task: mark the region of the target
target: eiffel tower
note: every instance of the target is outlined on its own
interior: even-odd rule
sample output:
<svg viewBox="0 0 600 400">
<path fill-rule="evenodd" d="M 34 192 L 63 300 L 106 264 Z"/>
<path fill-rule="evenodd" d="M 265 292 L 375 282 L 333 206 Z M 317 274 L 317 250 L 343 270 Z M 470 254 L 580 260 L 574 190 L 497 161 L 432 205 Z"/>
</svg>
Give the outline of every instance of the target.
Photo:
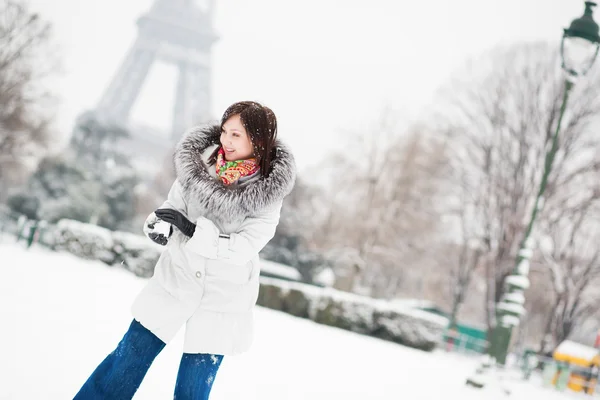
<svg viewBox="0 0 600 400">
<path fill-rule="evenodd" d="M 152 64 L 158 59 L 176 65 L 178 72 L 171 130 L 171 142 L 177 141 L 185 130 L 193 125 L 210 120 L 211 47 L 217 38 L 213 28 L 214 0 L 205 0 L 202 7 L 193 0 L 155 0 L 150 10 L 137 20 L 138 34 L 136 39 L 100 100 L 95 111 L 104 118 L 129 128 L 129 117 L 133 106 L 147 77 Z M 156 139 L 139 137 L 148 133 L 137 132 L 130 127 L 135 141 L 147 139 L 156 143 Z"/>
</svg>

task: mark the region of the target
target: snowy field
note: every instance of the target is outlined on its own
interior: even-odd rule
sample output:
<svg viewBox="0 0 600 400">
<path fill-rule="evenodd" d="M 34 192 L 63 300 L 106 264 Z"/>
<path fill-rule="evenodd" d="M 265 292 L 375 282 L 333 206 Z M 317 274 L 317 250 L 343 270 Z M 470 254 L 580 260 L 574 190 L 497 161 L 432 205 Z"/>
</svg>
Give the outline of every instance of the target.
<svg viewBox="0 0 600 400">
<path fill-rule="evenodd" d="M 498 399 L 588 399 L 592 397 L 556 392 L 533 384 L 513 383 L 511 397 L 492 389 L 481 391 L 464 386 L 465 379 L 475 368 L 476 360 L 442 352 L 428 353 L 314 323 L 278 312 L 258 307 L 256 311 L 256 340 L 251 351 L 241 356 L 225 358 L 214 384 L 211 400 L 334 400 L 459 399 L 463 400 Z M 118 267 L 110 268 L 99 262 L 86 261 L 65 253 L 56 253 L 37 247 L 28 250 L 5 239 L 0 244 L 0 321 L 0 342 L 3 349 L 0 359 L 0 399 L 70 400 L 94 368 L 115 346 L 130 323 L 129 306 L 145 281 Z M 172 395 L 183 339 L 182 330 L 157 358 L 134 399 L 170 399 Z"/>
</svg>

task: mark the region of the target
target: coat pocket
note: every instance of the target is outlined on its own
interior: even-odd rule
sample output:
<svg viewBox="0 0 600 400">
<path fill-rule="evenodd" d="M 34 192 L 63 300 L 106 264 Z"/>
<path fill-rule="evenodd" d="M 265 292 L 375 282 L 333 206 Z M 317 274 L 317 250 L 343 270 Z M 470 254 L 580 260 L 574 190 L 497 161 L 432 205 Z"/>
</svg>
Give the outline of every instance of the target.
<svg viewBox="0 0 600 400">
<path fill-rule="evenodd" d="M 163 288 L 167 292 L 174 297 L 180 299 L 190 291 L 195 289 L 195 284 L 186 271 L 180 266 L 177 263 L 173 262 L 172 255 L 169 251 L 162 252 L 162 254 L 155 268 L 153 277 Z"/>
<path fill-rule="evenodd" d="M 251 280 L 252 276 L 254 263 L 251 261 L 243 265 L 237 265 L 226 262 L 222 260 L 207 260 L 206 265 L 206 279 L 211 281 L 228 283 L 236 285 L 245 285 Z"/>
<path fill-rule="evenodd" d="M 230 264 L 217 260 L 208 260 L 206 271 L 205 290 L 200 307 L 204 309 L 217 312 L 232 313 L 237 313 L 246 312 L 251 308 L 253 295 L 252 290 L 253 283 L 252 281 L 253 267 L 254 263 L 250 262 L 242 266 Z"/>
</svg>

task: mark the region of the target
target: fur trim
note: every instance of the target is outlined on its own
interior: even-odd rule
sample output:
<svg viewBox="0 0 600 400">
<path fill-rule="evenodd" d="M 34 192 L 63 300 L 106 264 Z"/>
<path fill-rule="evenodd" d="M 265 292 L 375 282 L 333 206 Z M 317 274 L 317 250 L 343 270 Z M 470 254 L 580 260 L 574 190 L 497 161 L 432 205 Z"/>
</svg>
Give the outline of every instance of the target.
<svg viewBox="0 0 600 400">
<path fill-rule="evenodd" d="M 201 155 L 207 148 L 215 144 L 219 144 L 220 130 L 219 126 L 214 125 L 205 127 L 195 127 L 187 132 L 176 147 L 174 159 L 177 178 L 182 185 L 187 201 L 199 202 L 201 207 L 210 212 L 216 217 L 223 220 L 234 220 L 258 213 L 269 208 L 282 200 L 292 191 L 296 176 L 296 168 L 294 159 L 289 149 L 278 140 L 276 142 L 276 156 L 272 161 L 272 170 L 266 178 L 261 176 L 258 180 L 245 185 L 236 185 L 226 186 L 220 181 L 209 174 L 208 167 L 202 159 Z"/>
</svg>

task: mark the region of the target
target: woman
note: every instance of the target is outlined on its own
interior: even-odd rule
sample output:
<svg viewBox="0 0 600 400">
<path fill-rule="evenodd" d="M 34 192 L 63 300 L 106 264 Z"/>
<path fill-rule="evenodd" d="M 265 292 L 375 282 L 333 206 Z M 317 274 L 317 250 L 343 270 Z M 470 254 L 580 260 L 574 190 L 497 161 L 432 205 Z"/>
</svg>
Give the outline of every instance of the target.
<svg viewBox="0 0 600 400">
<path fill-rule="evenodd" d="M 284 197 L 291 192 L 295 179 L 295 164 L 292 154 L 277 138 L 277 123 L 274 113 L 268 108 L 254 102 L 238 102 L 229 107 L 222 117 L 220 126 L 191 129 L 176 147 L 174 159 L 177 177 L 164 204 L 149 216 L 144 225 L 144 233 L 154 241 L 167 247 L 157 262 L 154 274 L 132 305 L 133 321 L 117 348 L 98 366 L 80 390 L 74 399 L 131 399 L 139 386 L 154 359 L 182 326 L 186 326 L 184 347 L 175 387 L 175 399 L 207 399 L 223 356 L 239 354 L 249 349 L 253 336 L 253 310 L 259 291 L 259 252 L 275 234 Z"/>
</svg>

